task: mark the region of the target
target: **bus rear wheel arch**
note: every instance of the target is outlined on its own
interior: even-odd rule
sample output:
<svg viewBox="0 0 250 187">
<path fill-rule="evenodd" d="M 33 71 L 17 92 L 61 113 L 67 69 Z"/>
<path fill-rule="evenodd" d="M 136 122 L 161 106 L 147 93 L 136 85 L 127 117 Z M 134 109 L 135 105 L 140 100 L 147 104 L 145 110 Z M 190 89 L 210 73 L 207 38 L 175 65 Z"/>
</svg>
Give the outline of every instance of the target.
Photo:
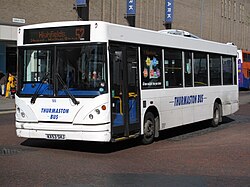
<svg viewBox="0 0 250 187">
<path fill-rule="evenodd" d="M 142 139 L 142 144 L 146 145 L 152 143 L 154 141 L 155 127 L 155 121 L 154 116 L 151 112 L 147 112 L 144 118 L 143 132 Z"/>
<path fill-rule="evenodd" d="M 213 116 L 211 120 L 211 126 L 213 127 L 217 127 L 222 121 L 222 108 L 220 100 L 216 100 L 213 107 Z"/>
<path fill-rule="evenodd" d="M 159 136 L 159 115 L 157 111 L 157 109 L 153 109 L 155 110 L 148 110 L 145 115 L 144 117 L 143 130 L 143 134 L 141 138 L 141 143 L 145 145 L 153 143 L 154 139 L 155 138 Z"/>
</svg>

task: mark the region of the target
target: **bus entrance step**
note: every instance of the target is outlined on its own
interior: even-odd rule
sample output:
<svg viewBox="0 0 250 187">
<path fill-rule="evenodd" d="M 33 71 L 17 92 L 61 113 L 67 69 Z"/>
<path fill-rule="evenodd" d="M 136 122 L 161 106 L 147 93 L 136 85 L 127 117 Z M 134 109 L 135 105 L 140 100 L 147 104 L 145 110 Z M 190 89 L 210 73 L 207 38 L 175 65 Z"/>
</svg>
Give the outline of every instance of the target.
<svg viewBox="0 0 250 187">
<path fill-rule="evenodd" d="M 139 137 L 140 133 L 138 131 L 138 133 L 131 135 L 117 138 L 112 138 L 111 142 L 112 141 L 113 142 L 117 142 L 125 140 Z"/>
</svg>

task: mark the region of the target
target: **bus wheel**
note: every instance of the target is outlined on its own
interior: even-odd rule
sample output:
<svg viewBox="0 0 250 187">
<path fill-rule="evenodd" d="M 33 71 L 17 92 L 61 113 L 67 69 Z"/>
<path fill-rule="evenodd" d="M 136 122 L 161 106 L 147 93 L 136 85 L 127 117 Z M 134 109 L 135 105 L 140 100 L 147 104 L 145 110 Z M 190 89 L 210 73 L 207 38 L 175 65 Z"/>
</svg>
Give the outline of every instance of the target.
<svg viewBox="0 0 250 187">
<path fill-rule="evenodd" d="M 220 104 L 218 104 L 217 101 L 214 105 L 213 112 L 213 117 L 211 121 L 211 126 L 213 127 L 217 127 L 218 126 L 220 122 L 221 116 Z"/>
<path fill-rule="evenodd" d="M 142 139 L 142 143 L 146 145 L 147 144 L 149 144 L 153 142 L 154 141 L 155 127 L 155 123 L 154 116 L 151 112 L 147 112 L 149 113 L 146 113 L 144 120 L 144 133 Z"/>
</svg>

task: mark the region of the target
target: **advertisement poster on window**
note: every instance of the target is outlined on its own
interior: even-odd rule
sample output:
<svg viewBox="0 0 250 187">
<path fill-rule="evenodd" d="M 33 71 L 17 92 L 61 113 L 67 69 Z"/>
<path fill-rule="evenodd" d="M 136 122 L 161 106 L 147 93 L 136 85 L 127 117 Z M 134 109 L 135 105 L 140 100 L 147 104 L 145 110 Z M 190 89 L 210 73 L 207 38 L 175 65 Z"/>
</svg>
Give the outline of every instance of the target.
<svg viewBox="0 0 250 187">
<path fill-rule="evenodd" d="M 143 48 L 142 49 L 141 57 L 142 61 L 142 88 L 146 89 L 153 88 L 162 88 L 162 67 L 161 50 L 159 49 L 147 47 Z"/>
</svg>

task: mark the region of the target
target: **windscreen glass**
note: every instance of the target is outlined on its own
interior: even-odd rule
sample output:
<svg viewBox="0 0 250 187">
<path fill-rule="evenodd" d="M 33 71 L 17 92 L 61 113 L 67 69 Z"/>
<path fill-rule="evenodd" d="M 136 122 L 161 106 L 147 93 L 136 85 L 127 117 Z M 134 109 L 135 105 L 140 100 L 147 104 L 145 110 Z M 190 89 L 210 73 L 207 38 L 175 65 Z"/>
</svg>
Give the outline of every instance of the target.
<svg viewBox="0 0 250 187">
<path fill-rule="evenodd" d="M 65 95 L 64 91 L 65 85 L 72 94 L 76 96 L 87 95 L 99 95 L 107 92 L 106 61 L 106 46 L 102 45 L 83 45 L 85 46 L 73 47 L 61 47 L 57 48 L 57 58 L 58 72 L 57 76 L 58 78 L 58 95 Z"/>
<path fill-rule="evenodd" d="M 22 49 L 19 52 L 19 64 L 21 68 L 19 70 L 19 85 L 18 94 L 30 95 L 35 94 L 39 94 L 39 96 L 66 96 L 70 94 L 76 97 L 91 97 L 106 93 L 107 91 L 107 69 L 106 44 L 83 44 L 81 45 L 68 45 L 51 47 L 38 49 L 34 48 Z"/>
<path fill-rule="evenodd" d="M 21 81 L 18 81 L 21 83 L 22 87 L 20 91 L 21 94 L 34 94 L 37 90 L 40 94 L 47 95 L 52 95 L 53 93 L 53 80 L 51 76 L 52 74 L 52 50 L 48 49 L 28 49 L 26 50 L 22 50 L 20 55 L 22 59 L 22 61 L 21 59 L 22 64 L 20 64 L 21 68 L 21 73 L 18 74 L 22 76 L 17 78 L 21 79 Z"/>
</svg>

